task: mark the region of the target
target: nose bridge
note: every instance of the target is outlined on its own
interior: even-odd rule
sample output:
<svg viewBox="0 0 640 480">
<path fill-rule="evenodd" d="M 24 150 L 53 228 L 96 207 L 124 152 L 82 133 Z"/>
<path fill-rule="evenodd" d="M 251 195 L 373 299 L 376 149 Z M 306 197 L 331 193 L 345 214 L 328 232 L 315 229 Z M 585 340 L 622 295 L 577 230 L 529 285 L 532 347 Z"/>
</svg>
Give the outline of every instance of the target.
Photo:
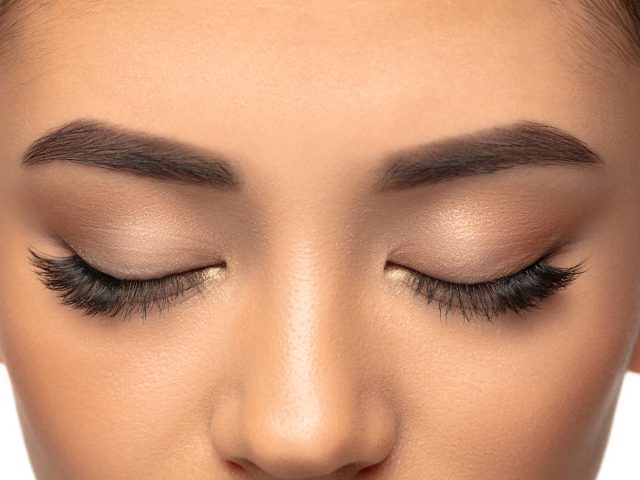
<svg viewBox="0 0 640 480">
<path fill-rule="evenodd" d="M 233 393 L 219 403 L 212 423 L 212 437 L 215 448 L 222 457 L 263 478 L 313 478 L 339 474 L 351 478 L 364 469 L 385 460 L 393 446 L 397 429 L 395 412 L 380 386 L 374 384 L 362 372 L 363 363 L 373 355 L 362 356 L 367 344 L 359 341 L 358 328 L 367 328 L 356 305 L 358 296 L 350 281 L 349 245 L 341 244 L 349 235 L 327 217 L 303 215 L 309 208 L 298 205 L 270 231 L 268 246 L 261 254 L 260 279 L 251 286 L 251 296 L 243 303 L 241 325 L 243 329 L 238 369 L 240 375 Z"/>
<path fill-rule="evenodd" d="M 318 477 L 338 472 L 355 472 L 382 461 L 390 450 L 395 432 L 395 419 L 385 403 L 364 396 L 356 376 L 356 358 L 350 348 L 351 330 L 349 293 L 344 291 L 335 246 L 330 243 L 318 244 L 301 235 L 277 242 L 280 246 L 289 245 L 279 252 L 273 251 L 269 261 L 270 278 L 259 295 L 262 308 L 252 314 L 253 330 L 250 360 L 245 366 L 240 395 L 225 423 L 232 421 L 237 427 L 236 432 L 218 445 L 229 459 L 251 471 L 256 469 L 273 477 L 286 478 Z"/>
<path fill-rule="evenodd" d="M 282 243 L 288 245 L 287 251 L 273 254 L 270 271 L 275 281 L 268 282 L 263 321 L 267 331 L 257 337 L 256 354 L 249 388 L 258 389 L 250 398 L 258 403 L 252 406 L 259 409 L 265 421 L 274 422 L 271 426 L 283 429 L 279 434 L 296 440 L 299 447 L 305 440 L 313 442 L 313 436 L 322 436 L 324 428 L 341 428 L 350 421 L 346 417 L 354 415 L 356 390 L 352 373 L 352 362 L 345 356 L 344 339 L 349 313 L 345 311 L 343 292 L 339 292 L 336 276 L 340 274 L 331 266 L 335 261 L 334 254 L 324 246 L 300 236 Z"/>
</svg>

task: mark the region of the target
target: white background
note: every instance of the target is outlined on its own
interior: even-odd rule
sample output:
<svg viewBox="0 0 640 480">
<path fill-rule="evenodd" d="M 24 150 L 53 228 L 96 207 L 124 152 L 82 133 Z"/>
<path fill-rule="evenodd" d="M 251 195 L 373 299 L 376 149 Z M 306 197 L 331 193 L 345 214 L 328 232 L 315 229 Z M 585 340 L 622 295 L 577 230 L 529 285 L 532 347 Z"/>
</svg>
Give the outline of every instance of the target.
<svg viewBox="0 0 640 480">
<path fill-rule="evenodd" d="M 640 434 L 640 375 L 629 372 L 626 376 L 622 389 L 613 425 L 609 442 L 598 480 L 640 480 L 640 442 L 638 438 Z M 23 443 L 13 400 L 12 391 L 5 367 L 0 367 L 0 479 L 5 480 L 34 480 Z"/>
</svg>

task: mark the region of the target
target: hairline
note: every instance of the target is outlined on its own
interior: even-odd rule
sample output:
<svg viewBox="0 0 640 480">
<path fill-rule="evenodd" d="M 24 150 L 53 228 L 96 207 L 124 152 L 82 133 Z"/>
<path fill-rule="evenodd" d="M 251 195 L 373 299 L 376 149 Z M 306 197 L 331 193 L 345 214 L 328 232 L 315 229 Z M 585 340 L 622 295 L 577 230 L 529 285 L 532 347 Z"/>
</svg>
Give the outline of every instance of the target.
<svg viewBox="0 0 640 480">
<path fill-rule="evenodd" d="M 612 62 L 628 66 L 640 68 L 640 0 L 577 0 L 570 2 L 563 0 L 549 0 L 552 5 L 562 9 L 563 20 L 570 22 L 571 32 L 565 33 L 567 43 L 573 46 L 574 53 L 588 64 L 594 67 L 593 55 L 604 55 L 604 63 Z M 8 59 L 12 54 L 12 46 L 18 45 L 22 32 L 21 26 L 29 16 L 35 13 L 43 7 L 56 2 L 56 0 L 0 0 L 0 65 L 9 64 Z M 574 30 L 577 36 L 573 35 Z"/>
<path fill-rule="evenodd" d="M 583 17 L 577 21 L 584 37 L 578 41 L 589 44 L 627 65 L 632 65 L 640 67 L 640 0 L 579 0 L 579 4 L 584 13 Z"/>
</svg>

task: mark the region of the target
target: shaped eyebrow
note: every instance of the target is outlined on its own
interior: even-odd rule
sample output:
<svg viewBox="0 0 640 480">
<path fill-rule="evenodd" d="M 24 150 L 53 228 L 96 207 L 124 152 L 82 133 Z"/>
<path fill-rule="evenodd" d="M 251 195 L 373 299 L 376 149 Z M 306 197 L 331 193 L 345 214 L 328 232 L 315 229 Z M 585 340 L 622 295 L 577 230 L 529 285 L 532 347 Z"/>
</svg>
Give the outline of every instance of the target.
<svg viewBox="0 0 640 480">
<path fill-rule="evenodd" d="M 146 133 L 134 131 L 100 121 L 89 119 L 78 119 L 51 130 L 31 144 L 25 152 L 21 162 L 24 167 L 59 161 L 64 161 L 139 175 L 152 178 L 170 180 L 197 185 L 205 185 L 222 189 L 235 189 L 241 184 L 239 174 L 233 170 L 229 161 L 222 155 L 191 146 L 185 143 Z"/>
<path fill-rule="evenodd" d="M 375 187 L 377 193 L 385 191 L 406 189 L 450 180 L 462 177 L 488 174 L 520 166 L 545 165 L 588 165 L 604 163 L 602 157 L 581 140 L 562 130 L 545 124 L 529 121 L 520 121 L 513 124 L 475 132 L 393 152 L 383 158 Z"/>
<path fill-rule="evenodd" d="M 585 165 L 603 163 L 603 159 L 581 140 L 555 127 L 530 121 L 522 121 L 509 125 L 488 129 L 399 150 L 383 156 L 377 171 L 374 189 L 378 194 L 385 191 L 407 189 L 468 176 L 482 175 L 525 165 Z M 131 130 L 102 121 L 82 118 L 50 130 L 31 144 L 24 153 L 21 164 L 25 167 L 59 161 L 64 161 L 160 179 L 172 180 L 195 185 L 204 185 L 221 189 L 236 189 L 242 185 L 241 176 L 232 166 L 232 162 L 223 155 L 168 138 Z"/>
</svg>

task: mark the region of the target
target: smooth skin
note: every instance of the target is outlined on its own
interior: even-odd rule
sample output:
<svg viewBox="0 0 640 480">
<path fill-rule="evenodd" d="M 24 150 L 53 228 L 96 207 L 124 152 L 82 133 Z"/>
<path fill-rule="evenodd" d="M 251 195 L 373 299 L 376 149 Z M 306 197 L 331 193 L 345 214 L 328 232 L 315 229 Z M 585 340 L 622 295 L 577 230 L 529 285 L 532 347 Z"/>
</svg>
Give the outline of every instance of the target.
<svg viewBox="0 0 640 480">
<path fill-rule="evenodd" d="M 638 339 L 640 287 L 640 73 L 572 34 L 572 43 L 560 34 L 575 25 L 575 11 L 550 2 L 514 1 L 189 1 L 50 2 L 29 16 L 0 74 L 0 249 L 0 356 L 9 372 L 31 461 L 39 479 L 454 479 L 583 480 L 596 478 L 625 371 L 640 371 Z M 385 152 L 524 119 L 550 124 L 582 139 L 601 155 L 605 163 L 597 168 L 529 166 L 379 196 L 370 192 L 377 159 Z M 29 144 L 49 129 L 81 117 L 95 118 L 227 154 L 244 177 L 243 190 L 231 193 L 58 162 L 23 171 L 19 160 Z M 227 266 L 211 291 L 176 303 L 161 316 L 156 312 L 129 320 L 90 317 L 63 304 L 34 274 L 25 251 L 28 244 L 50 255 L 72 255 L 54 240 L 58 234 L 114 270 L 155 273 L 168 261 L 175 271 L 206 265 L 212 256 L 223 256 Z M 486 278 L 540 256 L 548 238 L 559 239 L 562 247 L 551 259 L 554 265 L 569 266 L 588 256 L 588 270 L 534 311 L 466 322 L 453 311 L 441 322 L 437 305 L 414 295 L 388 265 L 426 267 L 457 283 Z"/>
</svg>

